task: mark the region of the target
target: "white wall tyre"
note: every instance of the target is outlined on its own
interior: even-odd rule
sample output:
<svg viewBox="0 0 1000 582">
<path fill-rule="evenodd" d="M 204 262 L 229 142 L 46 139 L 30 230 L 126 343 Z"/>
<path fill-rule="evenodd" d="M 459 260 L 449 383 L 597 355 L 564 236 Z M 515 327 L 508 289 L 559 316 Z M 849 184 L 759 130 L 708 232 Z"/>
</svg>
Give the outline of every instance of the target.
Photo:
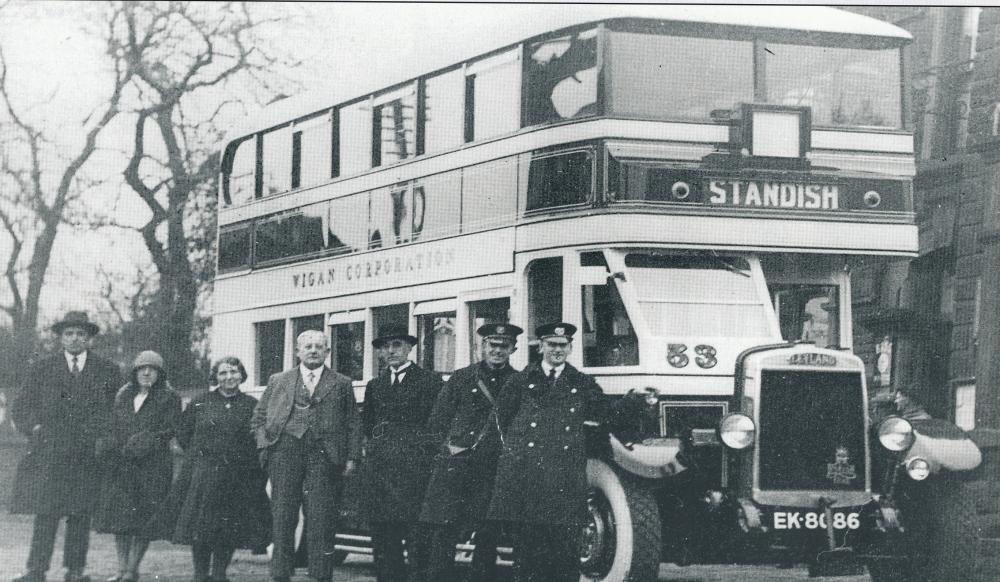
<svg viewBox="0 0 1000 582">
<path fill-rule="evenodd" d="M 651 582 L 657 579 L 661 546 L 661 526 L 657 503 L 650 492 L 627 479 L 623 481 L 609 465 L 602 461 L 590 459 L 587 464 L 587 479 L 592 492 L 588 501 L 588 522 L 584 530 L 581 543 L 581 582 Z"/>
</svg>

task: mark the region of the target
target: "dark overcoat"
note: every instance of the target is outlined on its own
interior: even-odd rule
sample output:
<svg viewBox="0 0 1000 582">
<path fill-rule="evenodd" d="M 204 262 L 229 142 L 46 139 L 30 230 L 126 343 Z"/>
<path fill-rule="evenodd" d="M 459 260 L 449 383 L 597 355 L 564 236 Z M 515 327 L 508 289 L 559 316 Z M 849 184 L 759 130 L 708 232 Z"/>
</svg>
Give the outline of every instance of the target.
<svg viewBox="0 0 1000 582">
<path fill-rule="evenodd" d="M 365 501 L 368 516 L 371 521 L 391 521 L 416 522 L 419 516 L 434 456 L 440 441 L 428 427 L 428 419 L 442 385 L 438 375 L 411 363 L 399 387 L 391 386 L 391 375 L 387 369 L 379 376 L 371 380 L 366 387 L 362 419 L 367 440 L 363 471 L 367 495 Z"/>
<path fill-rule="evenodd" d="M 267 475 L 258 463 L 254 438 L 250 430 L 250 422 L 257 400 L 241 392 L 227 398 L 217 390 L 194 397 L 183 413 L 177 435 L 178 442 L 185 451 L 185 464 L 180 476 L 174 484 L 165 507 L 177 519 L 172 541 L 188 545 L 198 543 L 262 551 L 270 541 L 271 527 L 271 513 L 266 489 Z"/>
<path fill-rule="evenodd" d="M 72 375 L 62 350 L 56 355 L 45 358 L 32 367 L 23 388 L 11 405 L 11 417 L 18 430 L 30 438 L 29 452 L 18 465 L 10 503 L 10 512 L 57 515 L 90 514 L 95 508 L 100 489 L 101 473 L 95 458 L 95 442 L 108 428 L 114 395 L 122 383 L 119 367 L 89 351 L 83 371 L 76 377 Z M 32 435 L 32 428 L 41 425 L 38 436 Z"/>
<path fill-rule="evenodd" d="M 504 444 L 498 462 L 493 495 L 488 514 L 490 519 L 516 522 L 571 526 L 581 525 L 585 517 L 588 488 L 586 474 L 585 422 L 605 423 L 608 415 L 608 401 L 596 381 L 567 364 L 555 384 L 551 386 L 539 364 L 532 364 L 523 371 L 513 375 L 503 388 L 498 399 L 498 410 L 504 433 Z"/>
<path fill-rule="evenodd" d="M 102 462 L 105 466 L 100 505 L 96 515 L 95 528 L 99 532 L 141 536 L 154 539 L 171 537 L 172 532 L 154 528 L 152 519 L 169 492 L 173 476 L 173 454 L 169 445 L 180 423 L 181 401 L 177 394 L 162 381 L 152 388 L 139 410 L 135 412 L 133 403 L 139 389 L 130 383 L 121 388 L 115 398 L 109 444 Z"/>
<path fill-rule="evenodd" d="M 494 404 L 506 382 L 516 371 L 508 365 L 495 370 L 483 361 L 455 371 L 440 392 L 430 417 L 429 426 L 432 432 L 442 435 L 442 444 L 435 459 L 421 514 L 420 520 L 429 523 L 454 523 L 474 525 L 485 519 L 492 493 L 493 483 L 500 446 L 499 425 Z M 480 382 L 485 385 L 493 400 L 484 394 Z"/>
</svg>

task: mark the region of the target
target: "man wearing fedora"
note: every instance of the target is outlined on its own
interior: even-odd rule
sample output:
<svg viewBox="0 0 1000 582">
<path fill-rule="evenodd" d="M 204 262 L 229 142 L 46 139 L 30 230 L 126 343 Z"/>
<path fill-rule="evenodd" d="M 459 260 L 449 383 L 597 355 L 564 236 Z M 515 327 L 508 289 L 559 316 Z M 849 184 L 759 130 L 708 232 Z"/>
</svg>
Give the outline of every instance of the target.
<svg viewBox="0 0 1000 582">
<path fill-rule="evenodd" d="M 101 470 L 96 458 L 96 440 L 108 431 L 114 396 L 123 383 L 120 371 L 116 365 L 92 352 L 89 348 L 99 329 L 83 311 L 71 311 L 51 328 L 62 346 L 58 352 L 35 363 L 27 375 L 27 380 L 11 407 L 11 418 L 17 427 L 30 441 L 29 451 L 17 468 L 10 505 L 10 513 L 35 514 L 34 525 L 26 572 L 13 582 L 44 582 L 49 567 L 60 519 L 65 518 L 64 561 L 66 582 L 90 582 L 84 574 L 89 543 L 90 523 L 95 502 L 100 496 Z"/>
<path fill-rule="evenodd" d="M 567 363 L 576 329 L 572 324 L 559 322 L 540 326 L 536 329 L 542 360 L 513 375 L 500 392 L 497 408 L 504 440 L 498 464 L 488 518 L 512 524 L 516 532 L 517 563 L 515 567 L 515 582 L 567 582 L 579 579 L 578 544 L 587 509 L 586 446 L 584 424 L 608 424 L 609 403 L 594 379 Z"/>
<path fill-rule="evenodd" d="M 481 337 L 481 361 L 455 371 L 441 390 L 431 415 L 430 427 L 442 440 L 422 509 L 421 522 L 428 524 L 433 531 L 430 558 L 430 579 L 446 582 L 454 579 L 455 546 L 462 531 L 475 530 L 475 550 L 472 561 L 471 582 L 490 582 L 496 579 L 496 553 L 498 529 L 486 520 L 501 443 L 496 407 L 496 401 L 505 383 L 516 371 L 508 362 L 516 349 L 517 336 L 524 332 L 520 327 L 507 323 L 492 323 L 480 326 L 476 331 Z"/>
<path fill-rule="evenodd" d="M 365 452 L 365 481 L 369 519 L 371 530 L 377 582 L 430 581 L 427 575 L 428 539 L 417 523 L 438 440 L 428 427 L 428 419 L 442 384 L 437 374 L 423 369 L 409 359 L 409 354 L 417 341 L 404 326 L 386 325 L 372 343 L 388 366 L 367 384 L 362 415 L 366 443 Z M 403 539 L 409 559 L 409 568 L 404 558 Z"/>
<path fill-rule="evenodd" d="M 356 459 L 360 457 L 361 432 L 351 379 L 324 365 L 330 350 L 326 334 L 317 330 L 307 330 L 298 335 L 296 345 L 300 366 L 271 376 L 251 419 L 251 429 L 255 435 L 261 463 L 268 473 L 272 488 L 272 536 L 274 544 L 271 565 L 271 577 L 276 582 L 288 582 L 294 572 L 294 538 L 300 507 L 305 515 L 309 575 L 314 581 L 327 582 L 332 578 L 332 559 L 338 503 L 343 475 L 352 471 Z"/>
</svg>

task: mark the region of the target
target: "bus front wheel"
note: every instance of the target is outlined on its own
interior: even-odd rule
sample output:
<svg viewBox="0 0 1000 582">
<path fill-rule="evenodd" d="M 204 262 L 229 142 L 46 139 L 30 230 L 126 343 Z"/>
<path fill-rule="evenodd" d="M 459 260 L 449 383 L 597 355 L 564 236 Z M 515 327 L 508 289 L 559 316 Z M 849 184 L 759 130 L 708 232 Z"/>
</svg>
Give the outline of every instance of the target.
<svg viewBox="0 0 1000 582">
<path fill-rule="evenodd" d="M 657 579 L 661 546 L 661 528 L 658 507 L 651 493 L 636 483 L 621 477 L 606 462 L 590 459 L 587 464 L 587 475 L 590 492 L 588 500 L 588 521 L 583 533 L 580 558 L 581 582 L 643 582 Z"/>
</svg>

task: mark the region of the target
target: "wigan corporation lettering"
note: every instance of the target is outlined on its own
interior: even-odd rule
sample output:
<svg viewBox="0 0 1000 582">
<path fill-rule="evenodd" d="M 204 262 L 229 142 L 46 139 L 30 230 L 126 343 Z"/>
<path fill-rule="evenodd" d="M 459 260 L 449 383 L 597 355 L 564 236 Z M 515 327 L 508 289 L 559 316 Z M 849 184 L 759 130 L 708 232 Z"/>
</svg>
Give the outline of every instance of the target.
<svg viewBox="0 0 1000 582">
<path fill-rule="evenodd" d="M 454 249 L 444 249 L 383 258 L 356 261 L 334 266 L 295 273 L 291 275 L 293 288 L 304 289 L 342 284 L 346 285 L 372 279 L 383 279 L 447 267 L 455 262 Z"/>
<path fill-rule="evenodd" d="M 710 204 L 746 207 L 769 208 L 785 208 L 835 210 L 839 208 L 839 190 L 837 185 L 829 184 L 812 184 L 738 180 L 709 180 L 709 189 L 711 196 L 709 200 Z"/>
</svg>

